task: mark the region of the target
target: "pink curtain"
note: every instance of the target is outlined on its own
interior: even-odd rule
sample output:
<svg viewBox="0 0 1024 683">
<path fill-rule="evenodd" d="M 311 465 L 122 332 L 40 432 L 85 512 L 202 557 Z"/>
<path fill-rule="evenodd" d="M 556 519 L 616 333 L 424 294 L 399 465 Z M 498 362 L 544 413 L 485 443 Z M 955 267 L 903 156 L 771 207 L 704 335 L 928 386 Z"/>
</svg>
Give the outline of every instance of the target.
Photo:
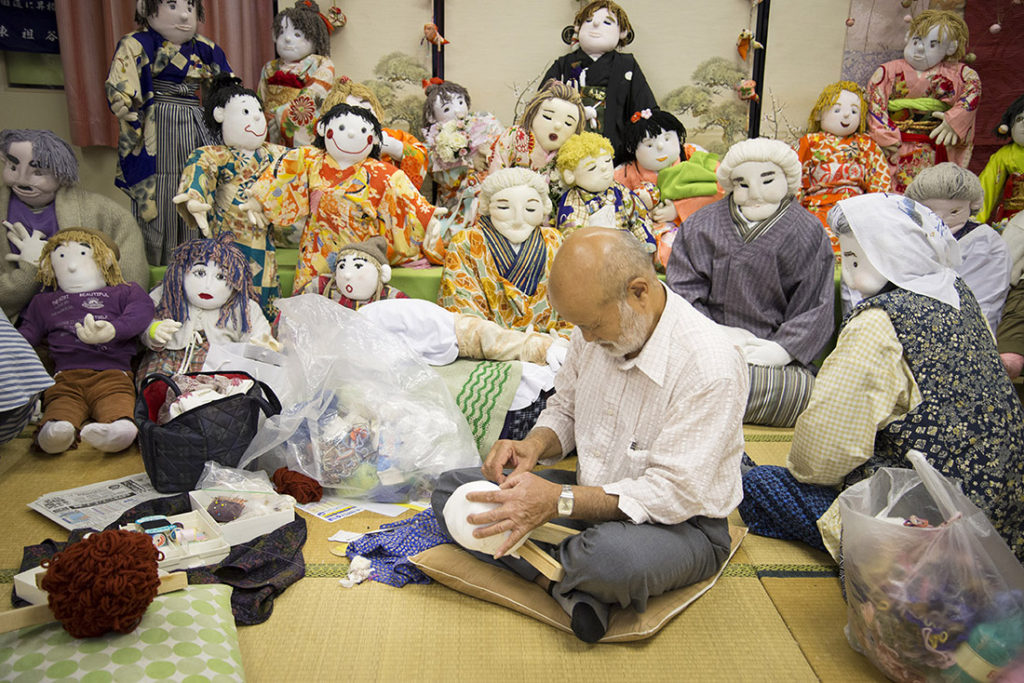
<svg viewBox="0 0 1024 683">
<path fill-rule="evenodd" d="M 116 120 L 109 111 L 104 89 L 104 84 L 114 50 L 120 37 L 136 28 L 134 21 L 135 0 L 55 0 L 72 144 L 81 146 L 98 145 L 116 147 L 118 136 Z M 200 26 L 200 32 L 221 46 L 235 72 L 247 86 L 255 88 L 263 64 L 274 57 L 274 49 L 271 31 L 273 16 L 273 0 L 207 0 L 204 4 L 206 19 Z"/>
</svg>

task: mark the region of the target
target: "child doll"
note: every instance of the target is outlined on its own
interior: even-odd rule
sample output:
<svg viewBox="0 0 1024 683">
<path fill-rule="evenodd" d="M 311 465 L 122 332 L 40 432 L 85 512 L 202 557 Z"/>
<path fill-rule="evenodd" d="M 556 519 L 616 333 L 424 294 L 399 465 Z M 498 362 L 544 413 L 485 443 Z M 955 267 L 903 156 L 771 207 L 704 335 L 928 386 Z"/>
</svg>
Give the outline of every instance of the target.
<svg viewBox="0 0 1024 683">
<path fill-rule="evenodd" d="M 623 8 L 610 0 L 596 0 L 581 8 L 575 17 L 572 36 L 578 39 L 579 47 L 572 52 L 557 59 L 542 80 L 553 78 L 575 85 L 580 92 L 587 111 L 588 130 L 604 135 L 614 146 L 616 163 L 625 162 L 624 132 L 632 112 L 657 107 L 654 96 L 634 56 L 616 50 L 632 42 L 634 34 L 627 15 Z M 562 35 L 566 43 L 570 43 L 568 26 Z"/>
<path fill-rule="evenodd" d="M 968 27 L 960 16 L 949 10 L 924 10 L 911 21 L 903 59 L 894 60 L 881 65 L 872 76 L 867 86 L 867 99 L 869 103 L 868 132 L 887 154 L 895 192 L 902 193 L 920 170 L 944 161 L 950 161 L 966 168 L 973 148 L 974 125 L 981 92 L 981 83 L 977 72 L 962 62 L 968 44 Z"/>
<path fill-rule="evenodd" d="M 829 233 L 834 252 L 839 253 L 838 240 L 831 232 L 827 222 L 827 213 L 839 200 L 867 192 L 888 192 L 891 188 L 891 177 L 884 153 L 870 136 L 864 133 L 866 108 L 862 90 L 858 84 L 848 81 L 840 81 L 827 86 L 822 92 L 812 110 L 808 122 L 807 133 L 800 140 L 797 152 L 802 165 L 802 187 L 799 196 L 802 205 L 817 216 Z"/>
<path fill-rule="evenodd" d="M 423 108 L 423 137 L 429 150 L 430 171 L 437 191 L 438 204 L 451 211 L 442 222 L 444 229 L 453 233 L 473 225 L 477 219 L 479 184 L 487 169 L 487 157 L 494 142 L 502 132 L 500 124 L 492 114 L 481 112 L 469 114 L 470 96 L 464 87 L 448 80 L 439 83 L 429 82 L 425 89 L 426 96 Z"/>
<path fill-rule="evenodd" d="M 405 293 L 387 284 L 391 280 L 392 270 L 387 260 L 387 242 L 383 236 L 375 236 L 361 242 L 346 245 L 327 259 L 334 275 L 320 275 L 307 287 L 307 291 L 315 291 L 353 310 L 358 310 L 362 305 L 388 299 L 408 298 Z"/>
<path fill-rule="evenodd" d="M 417 189 L 421 187 L 426 176 L 428 152 L 426 145 L 410 133 L 398 129 L 382 128 L 380 160 L 391 164 L 402 170 Z M 342 76 L 334 84 L 324 103 L 324 112 L 341 103 L 370 110 L 378 121 L 383 121 L 386 113 L 377 96 L 366 85 L 354 82 L 346 76 Z"/>
<path fill-rule="evenodd" d="M 580 228 L 589 226 L 606 227 L 628 230 L 639 240 L 648 244 L 651 251 L 655 250 L 656 244 L 651 232 L 652 224 L 644 204 L 636 194 L 614 180 L 613 150 L 609 139 L 595 133 L 584 132 L 570 137 L 558 151 L 557 168 L 563 184 L 569 188 L 560 199 L 557 211 L 556 226 L 564 237 Z"/>
<path fill-rule="evenodd" d="M 1020 95 L 1004 113 L 995 134 L 1003 138 L 1010 137 L 1010 142 L 992 154 L 979 177 L 985 194 L 983 207 L 976 217 L 981 222 L 1001 222 L 1011 217 L 1024 208 L 1024 95 Z"/>
<path fill-rule="evenodd" d="M 330 46 L 329 37 L 334 28 L 312 0 L 300 0 L 295 5 L 278 13 L 273 21 L 273 34 L 278 58 L 266 63 L 262 70 L 257 88 L 260 99 L 265 103 L 269 130 L 268 139 L 273 143 L 295 146 L 312 144 L 315 139 L 315 123 L 334 78 L 334 66 L 329 56 Z"/>
<path fill-rule="evenodd" d="M 199 235 L 179 218 L 172 200 L 177 189 L 183 164 L 195 148 L 215 142 L 203 123 L 197 91 L 219 73 L 232 73 L 221 48 L 196 32 L 197 19 L 203 20 L 203 0 L 139 0 L 135 18 L 141 29 L 121 38 L 115 51 L 106 83 L 106 93 L 111 110 L 120 121 L 119 164 L 115 183 L 132 198 L 134 214 L 142 229 L 148 262 L 152 265 L 166 265 L 173 247 Z"/>
<path fill-rule="evenodd" d="M 249 262 L 244 253 L 234 243 L 232 232 L 222 232 L 217 238 L 191 240 L 175 249 L 162 282 L 150 295 L 156 304 L 155 315 L 151 317 L 152 324 L 140 339 L 148 349 L 140 366 L 138 375 L 140 382 L 149 374 L 155 372 L 171 375 L 176 373 L 199 372 L 202 368 L 211 344 L 254 341 L 273 346 L 270 327 L 254 297 Z"/>
<path fill-rule="evenodd" d="M 286 151 L 285 147 L 265 142 L 267 124 L 260 101 L 252 90 L 243 87 L 238 79 L 219 76 L 203 108 L 208 129 L 221 133 L 225 144 L 200 147 L 192 153 L 185 165 L 175 200 L 178 211 L 189 226 L 198 228 L 204 237 L 215 237 L 224 232 L 231 232 L 236 245 L 249 259 L 255 293 L 266 318 L 272 321 L 277 314 L 272 301 L 280 295 L 275 246 L 260 208 L 249 197 L 248 191 L 265 169 Z"/>
<path fill-rule="evenodd" d="M 438 234 L 437 219 L 447 212 L 429 204 L 416 189 L 404 172 L 380 160 L 381 125 L 369 110 L 342 103 L 330 108 L 317 124 L 317 146 L 292 149 L 268 168 L 254 186 L 251 194 L 259 200 L 267 217 L 272 223 L 290 225 L 306 219 L 296 268 L 293 293 L 301 293 L 317 275 L 331 272 L 326 259 L 345 245 L 382 234 L 387 240 L 387 259 L 391 266 L 416 261 L 425 253 L 438 262 L 444 257 L 433 250 L 433 241 L 421 252 L 426 234 Z"/>
<path fill-rule="evenodd" d="M 552 202 L 557 202 L 564 190 L 555 170 L 556 154 L 563 143 L 572 135 L 583 131 L 585 124 L 585 112 L 578 90 L 559 81 L 553 80 L 546 82 L 527 104 L 519 124 L 508 129 L 495 141 L 488 159 L 489 173 L 503 168 L 522 167 L 541 173 L 549 183 L 549 191 Z"/>
<path fill-rule="evenodd" d="M 617 182 L 635 192 L 649 212 L 653 225 L 652 230 L 658 245 L 658 262 L 663 267 L 669 257 L 676 230 L 690 214 L 724 196 L 715 175 L 719 157 L 693 145 L 685 144 L 686 130 L 680 121 L 669 112 L 658 109 L 652 110 L 646 109 L 634 113 L 625 129 L 623 150 L 629 160 L 615 169 L 614 177 Z"/>
<path fill-rule="evenodd" d="M 60 231 L 49 240 L 41 255 L 38 276 L 45 289 L 34 297 L 21 315 L 18 329 L 33 347 L 46 340 L 55 368 L 55 384 L 43 394 L 43 420 L 37 436 L 38 445 L 47 453 L 61 453 L 72 447 L 78 433 L 86 443 L 101 451 L 114 452 L 127 448 L 136 438 L 137 428 L 133 421 L 135 390 L 132 382 L 131 361 L 136 351 L 136 338 L 153 321 L 154 305 L 141 286 L 123 280 L 117 261 L 118 247 L 105 233 L 85 228 L 72 228 Z M 83 425 L 90 417 L 94 422 Z"/>
<path fill-rule="evenodd" d="M 968 218 L 981 207 L 984 192 L 978 178 L 973 173 L 949 161 L 921 171 L 907 189 L 905 195 L 931 209 L 948 227 L 959 245 L 962 261 L 955 270 L 973 292 L 993 333 L 997 329 L 1010 284 L 1012 262 L 1008 246 L 997 232 L 987 225 L 972 221 Z"/>
</svg>

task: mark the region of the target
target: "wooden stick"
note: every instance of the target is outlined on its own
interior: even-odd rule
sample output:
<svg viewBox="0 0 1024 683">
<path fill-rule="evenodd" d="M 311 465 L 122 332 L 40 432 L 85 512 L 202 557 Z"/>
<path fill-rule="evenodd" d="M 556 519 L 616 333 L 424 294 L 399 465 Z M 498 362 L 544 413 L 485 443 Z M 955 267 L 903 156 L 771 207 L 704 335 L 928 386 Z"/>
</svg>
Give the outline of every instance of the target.
<svg viewBox="0 0 1024 683">
<path fill-rule="evenodd" d="M 551 581 L 557 582 L 562 580 L 565 574 L 564 569 L 559 562 L 538 547 L 531 540 L 527 540 L 517 551 L 521 558 L 525 560 Z"/>
<path fill-rule="evenodd" d="M 529 533 L 529 537 L 536 541 L 557 545 L 567 538 L 580 533 L 578 530 L 548 522 L 536 528 Z"/>
</svg>

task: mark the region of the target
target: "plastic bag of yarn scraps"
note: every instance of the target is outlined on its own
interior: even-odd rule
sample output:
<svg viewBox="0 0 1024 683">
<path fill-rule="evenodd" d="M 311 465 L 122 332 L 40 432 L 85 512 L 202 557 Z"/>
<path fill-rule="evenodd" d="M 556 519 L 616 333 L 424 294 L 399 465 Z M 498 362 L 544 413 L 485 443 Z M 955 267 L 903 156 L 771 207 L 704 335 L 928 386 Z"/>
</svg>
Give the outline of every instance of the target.
<svg viewBox="0 0 1024 683">
<path fill-rule="evenodd" d="M 959 486 L 929 465 L 920 452 L 910 450 L 908 457 L 915 469 L 880 468 L 874 475 L 846 489 L 839 497 L 842 520 L 842 553 L 847 601 L 846 637 L 853 648 L 867 656 L 886 676 L 895 681 L 992 681 L 1024 661 L 1024 568 L 981 510 L 960 491 Z"/>
<path fill-rule="evenodd" d="M 441 377 L 398 337 L 364 317 L 321 295 L 307 294 L 276 301 L 282 312 L 277 335 L 284 344 L 284 366 L 291 386 L 282 398 L 283 411 L 265 421 L 239 463 L 240 468 L 255 460 L 259 468 L 271 473 L 282 467 L 306 474 L 337 495 L 386 502 L 403 502 L 428 496 L 438 475 L 450 469 L 481 464 L 469 426 Z"/>
</svg>

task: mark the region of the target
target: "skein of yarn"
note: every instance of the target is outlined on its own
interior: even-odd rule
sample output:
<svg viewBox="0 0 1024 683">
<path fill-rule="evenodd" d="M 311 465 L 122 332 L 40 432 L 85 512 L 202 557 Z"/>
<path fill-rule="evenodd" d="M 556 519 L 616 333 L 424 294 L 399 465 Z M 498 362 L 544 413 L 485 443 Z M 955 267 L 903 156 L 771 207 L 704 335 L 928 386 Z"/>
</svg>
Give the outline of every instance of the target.
<svg viewBox="0 0 1024 683">
<path fill-rule="evenodd" d="M 274 472 L 272 479 L 274 485 L 278 493 L 294 497 L 298 503 L 302 504 L 321 500 L 323 493 L 323 488 L 317 481 L 301 473 L 282 467 Z"/>
</svg>

